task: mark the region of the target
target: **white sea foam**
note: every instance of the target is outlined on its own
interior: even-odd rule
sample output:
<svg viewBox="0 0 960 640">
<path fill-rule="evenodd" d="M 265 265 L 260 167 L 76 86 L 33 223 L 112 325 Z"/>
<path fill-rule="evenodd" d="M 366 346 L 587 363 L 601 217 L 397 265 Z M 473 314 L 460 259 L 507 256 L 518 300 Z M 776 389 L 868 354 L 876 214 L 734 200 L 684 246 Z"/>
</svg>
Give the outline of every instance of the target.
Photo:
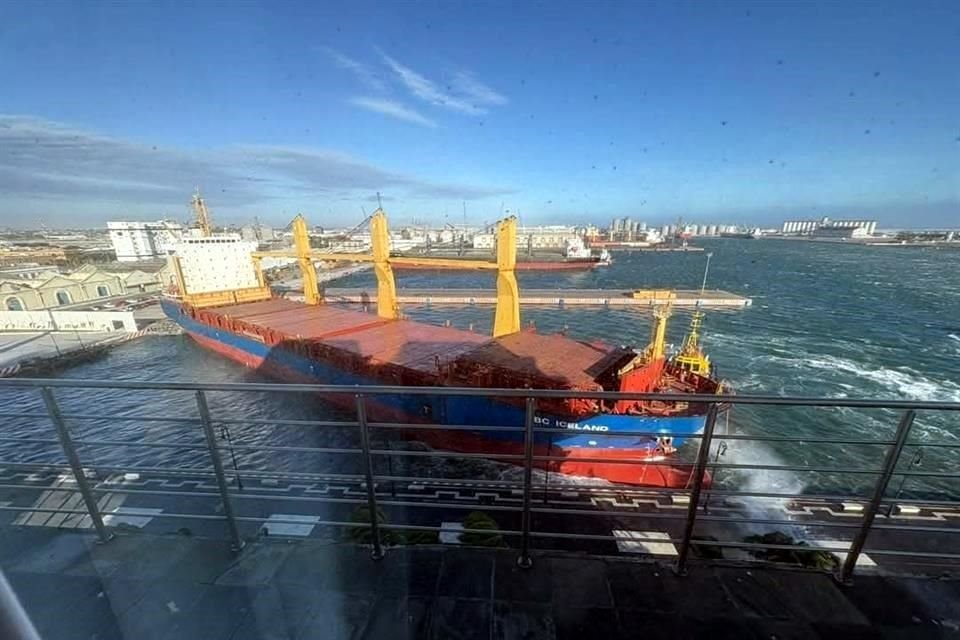
<svg viewBox="0 0 960 640">
<path fill-rule="evenodd" d="M 937 382 L 926 377 L 916 370 L 905 367 L 896 369 L 886 368 L 873 368 L 842 358 L 830 356 L 823 356 L 815 358 L 807 358 L 802 361 L 807 367 L 828 371 L 839 371 L 852 374 L 875 383 L 887 390 L 894 392 L 897 396 L 917 400 L 937 400 L 960 401 L 960 385 L 950 381 Z"/>
<path fill-rule="evenodd" d="M 806 485 L 799 475 L 791 471 L 783 471 L 767 469 L 738 469 L 736 470 L 720 470 L 715 479 L 718 485 L 750 493 L 774 493 L 792 495 L 803 494 Z M 711 460 L 717 460 L 721 463 L 734 464 L 752 464 L 768 466 L 779 466 L 787 464 L 781 457 L 764 443 L 740 440 L 726 441 L 727 446 L 724 454 L 717 458 L 715 449 L 711 454 Z M 786 505 L 790 498 L 769 498 L 745 496 L 736 499 L 750 518 L 759 519 L 783 519 Z M 757 524 L 742 524 L 742 529 L 747 533 L 765 533 L 775 529 L 786 532 L 797 537 L 802 537 L 802 526 L 791 527 Z M 724 442 L 722 435 L 717 435 L 718 442 Z"/>
</svg>

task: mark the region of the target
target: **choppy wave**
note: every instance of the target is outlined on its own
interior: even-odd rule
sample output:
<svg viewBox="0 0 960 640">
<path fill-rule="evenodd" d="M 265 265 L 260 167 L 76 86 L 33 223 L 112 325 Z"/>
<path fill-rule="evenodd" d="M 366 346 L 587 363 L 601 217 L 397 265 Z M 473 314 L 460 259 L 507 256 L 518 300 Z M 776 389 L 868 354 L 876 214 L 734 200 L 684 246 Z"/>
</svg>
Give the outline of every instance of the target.
<svg viewBox="0 0 960 640">
<path fill-rule="evenodd" d="M 903 367 L 895 369 L 887 368 L 874 368 L 843 359 L 829 357 L 810 362 L 813 367 L 826 365 L 826 368 L 835 367 L 841 370 L 871 381 L 904 398 L 920 400 L 960 401 L 960 386 L 950 380 L 934 381 L 914 369 Z"/>
</svg>

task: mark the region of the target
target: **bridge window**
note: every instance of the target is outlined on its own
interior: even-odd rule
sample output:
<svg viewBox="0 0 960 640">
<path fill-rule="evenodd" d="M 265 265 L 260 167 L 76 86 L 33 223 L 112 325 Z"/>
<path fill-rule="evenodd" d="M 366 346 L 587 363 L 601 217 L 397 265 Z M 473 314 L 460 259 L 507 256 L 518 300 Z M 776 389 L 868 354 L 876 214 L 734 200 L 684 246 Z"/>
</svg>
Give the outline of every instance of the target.
<svg viewBox="0 0 960 640">
<path fill-rule="evenodd" d="M 106 297 L 110 295 L 110 292 L 108 287 L 104 285 L 98 285 L 97 288 L 97 295 L 100 297 Z"/>
<path fill-rule="evenodd" d="M 6 306 L 7 310 L 14 311 L 23 311 L 24 309 L 22 301 L 18 297 L 13 296 L 6 298 Z"/>
<path fill-rule="evenodd" d="M 66 305 L 71 303 L 72 301 L 69 293 L 63 290 L 58 290 L 55 295 L 59 305 Z"/>
</svg>

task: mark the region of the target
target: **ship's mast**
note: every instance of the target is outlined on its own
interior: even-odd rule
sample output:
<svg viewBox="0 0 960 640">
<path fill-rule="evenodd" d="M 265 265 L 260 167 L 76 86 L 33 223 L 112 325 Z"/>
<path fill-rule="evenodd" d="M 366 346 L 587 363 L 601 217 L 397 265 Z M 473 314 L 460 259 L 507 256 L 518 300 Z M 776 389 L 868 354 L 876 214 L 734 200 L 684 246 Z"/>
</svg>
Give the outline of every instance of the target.
<svg viewBox="0 0 960 640">
<path fill-rule="evenodd" d="M 197 226 L 200 232 L 203 237 L 209 237 L 212 233 L 212 229 L 210 217 L 204 201 L 202 198 L 198 186 L 192 200 L 192 206 L 194 210 Z"/>
<path fill-rule="evenodd" d="M 698 308 L 704 296 L 710 261 L 713 253 L 706 253 L 707 260 L 703 277 L 698 305 L 692 314 L 690 327 L 679 353 L 675 359 L 680 366 L 700 375 L 708 376 L 710 372 L 710 364 L 709 357 L 703 353 L 699 343 L 699 335 L 704 315 Z"/>
</svg>

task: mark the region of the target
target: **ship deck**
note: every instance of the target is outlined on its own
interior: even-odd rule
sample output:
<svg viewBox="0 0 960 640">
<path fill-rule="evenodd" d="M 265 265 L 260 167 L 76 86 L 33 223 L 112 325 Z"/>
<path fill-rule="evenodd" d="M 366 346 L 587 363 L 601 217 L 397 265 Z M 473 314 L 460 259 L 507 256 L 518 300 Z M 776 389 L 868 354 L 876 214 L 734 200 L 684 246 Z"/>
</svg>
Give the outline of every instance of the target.
<svg viewBox="0 0 960 640">
<path fill-rule="evenodd" d="M 305 342 L 318 343 L 358 356 L 372 364 L 390 364 L 430 374 L 455 361 L 459 367 L 503 372 L 535 382 L 542 381 L 550 386 L 568 386 L 576 388 L 591 388 L 596 386 L 595 378 L 610 364 L 613 356 L 622 357 L 623 351 L 599 345 L 589 345 L 561 335 L 545 335 L 527 332 L 496 338 L 468 331 L 405 320 L 386 320 L 368 313 L 327 304 L 311 306 L 284 298 L 203 309 L 202 314 L 213 314 L 238 323 L 243 332 L 255 331 L 278 336 L 281 343 Z"/>
</svg>

